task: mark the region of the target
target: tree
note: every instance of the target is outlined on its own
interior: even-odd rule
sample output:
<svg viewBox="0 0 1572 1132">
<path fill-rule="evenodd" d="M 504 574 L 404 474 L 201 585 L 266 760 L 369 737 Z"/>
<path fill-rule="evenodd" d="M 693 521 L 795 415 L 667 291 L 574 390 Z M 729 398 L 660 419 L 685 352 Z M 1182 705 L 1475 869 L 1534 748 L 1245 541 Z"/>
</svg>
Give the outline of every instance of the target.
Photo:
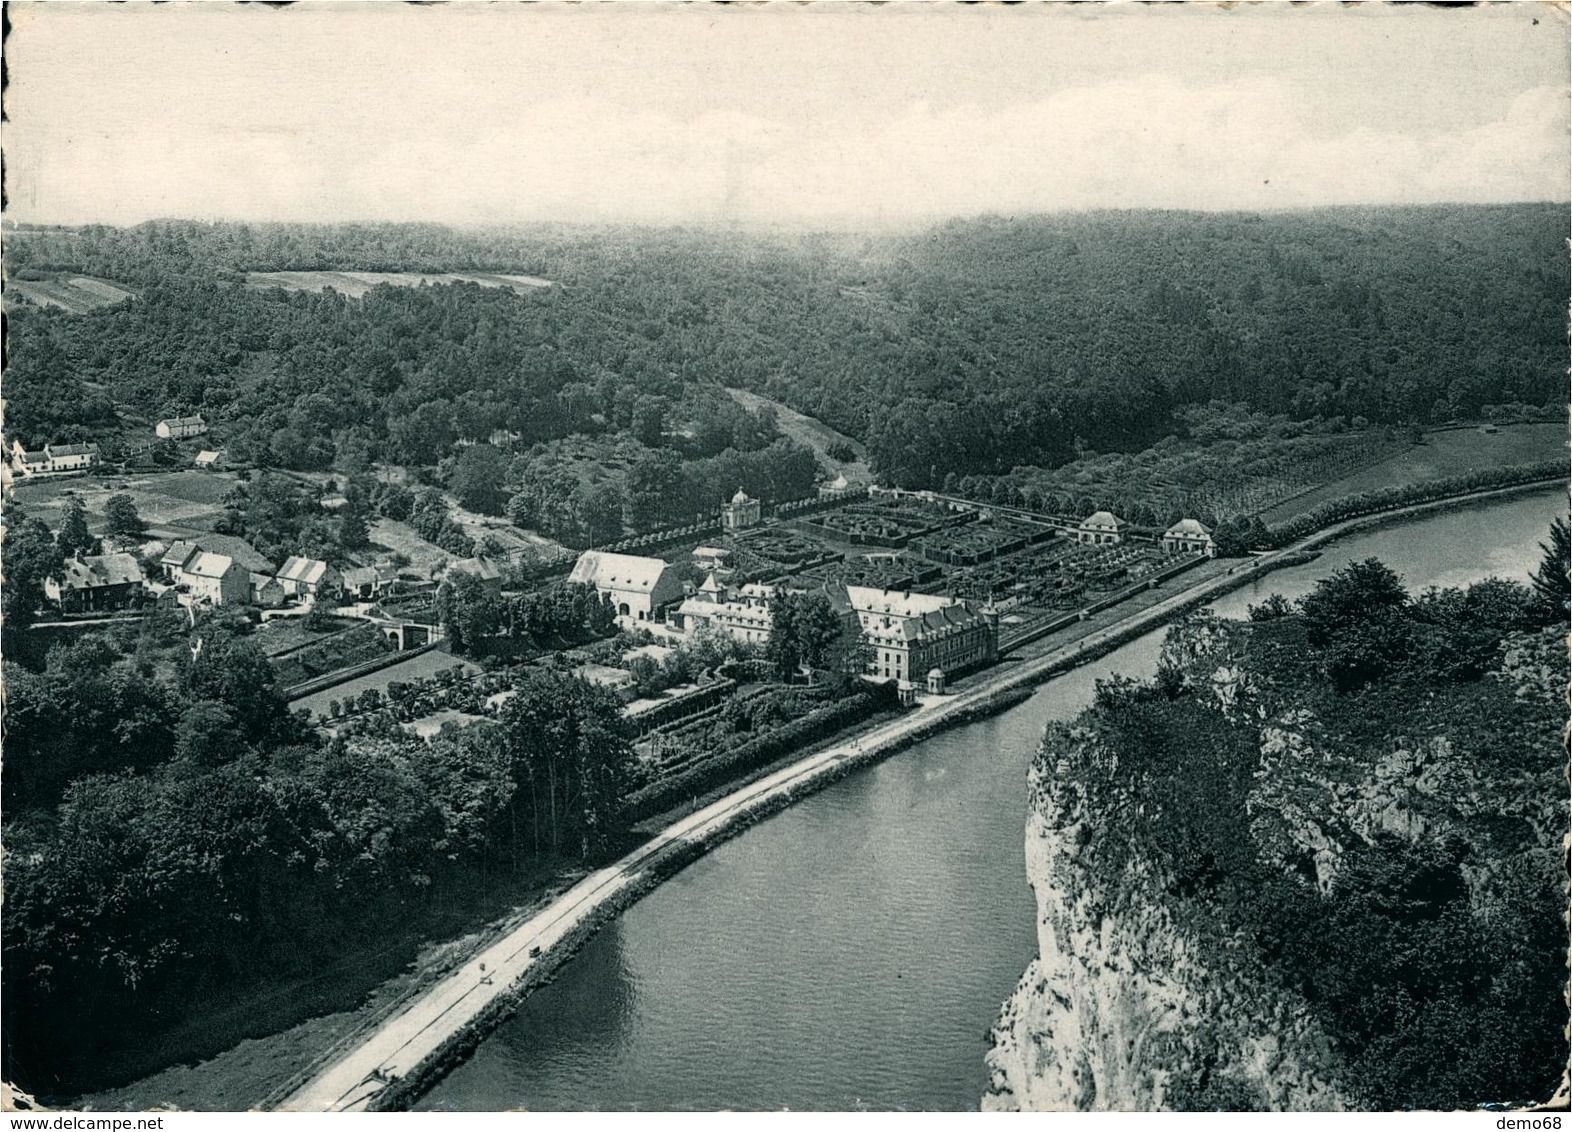
<svg viewBox="0 0 1572 1132">
<path fill-rule="evenodd" d="M 1375 558 L 1352 564 L 1321 582 L 1300 601 L 1309 643 L 1322 651 L 1323 669 L 1340 691 L 1351 691 L 1384 674 L 1407 655 L 1413 635 L 1405 613 L 1409 598 L 1398 575 Z"/>
<path fill-rule="evenodd" d="M 496 594 L 475 574 L 459 570 L 439 587 L 436 598 L 437 613 L 454 650 L 462 654 L 471 654 L 479 650 L 481 640 L 497 632 L 502 620 L 502 605 Z"/>
<path fill-rule="evenodd" d="M 858 662 L 856 656 L 848 658 L 840 647 L 846 634 L 841 615 L 836 611 L 827 594 L 817 591 L 804 594 L 781 594 L 771 605 L 771 633 L 765 653 L 775 664 L 781 680 L 790 680 L 801 667 L 841 670 Z"/>
<path fill-rule="evenodd" d="M 1543 556 L 1531 580 L 1534 591 L 1549 614 L 1552 621 L 1565 621 L 1572 610 L 1572 540 L 1569 536 L 1569 525 L 1566 518 L 1558 516 L 1552 522 L 1549 533 L 1549 542 L 1540 544 Z"/>
<path fill-rule="evenodd" d="M 503 516 L 508 498 L 503 489 L 503 482 L 507 474 L 507 465 L 500 452 L 489 444 L 475 444 L 464 448 L 457 457 L 448 476 L 448 486 L 461 505 L 468 510 L 488 515 Z"/>
<path fill-rule="evenodd" d="M 109 497 L 105 505 L 105 512 L 109 533 L 124 542 L 130 542 L 139 539 L 144 533 L 145 525 L 138 512 L 132 497 L 125 493 L 116 493 Z"/>
<path fill-rule="evenodd" d="M 70 557 L 79 554 L 95 554 L 100 543 L 88 530 L 84 505 L 80 497 L 73 495 L 69 503 L 56 541 L 63 556 Z"/>
<path fill-rule="evenodd" d="M 60 569 L 62 561 L 61 549 L 46 524 L 38 518 L 25 516 L 19 507 L 10 508 L 3 546 L 4 585 L 0 589 L 0 607 L 5 628 L 13 630 L 25 628 L 32 620 L 44 600 L 44 580 Z"/>
</svg>

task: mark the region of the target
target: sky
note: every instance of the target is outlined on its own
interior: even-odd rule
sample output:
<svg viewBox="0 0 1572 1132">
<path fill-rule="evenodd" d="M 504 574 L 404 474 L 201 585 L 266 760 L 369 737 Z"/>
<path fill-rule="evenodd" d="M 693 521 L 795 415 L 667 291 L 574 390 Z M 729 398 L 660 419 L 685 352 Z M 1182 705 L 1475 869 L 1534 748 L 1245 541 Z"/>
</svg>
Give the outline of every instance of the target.
<svg viewBox="0 0 1572 1132">
<path fill-rule="evenodd" d="M 1569 199 L 1568 16 L 1553 5 L 1514 3 L 1459 10 L 1413 5 L 789 5 L 301 3 L 288 7 L 210 3 L 13 3 L 3 139 L 8 218 L 19 222 L 131 224 L 150 218 L 347 221 L 732 223 L 822 226 L 902 224 L 962 215 L 1098 208 L 1269 209 L 1345 204 Z"/>
</svg>

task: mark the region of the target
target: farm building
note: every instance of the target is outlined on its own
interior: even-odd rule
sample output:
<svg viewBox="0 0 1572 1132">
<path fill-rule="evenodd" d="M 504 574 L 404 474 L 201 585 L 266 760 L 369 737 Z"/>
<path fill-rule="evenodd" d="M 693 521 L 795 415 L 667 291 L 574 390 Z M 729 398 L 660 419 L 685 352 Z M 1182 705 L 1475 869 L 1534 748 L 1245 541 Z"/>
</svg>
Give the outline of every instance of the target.
<svg viewBox="0 0 1572 1132">
<path fill-rule="evenodd" d="M 307 601 L 312 601 L 322 598 L 332 599 L 338 595 L 342 586 L 342 580 L 337 570 L 324 561 L 305 558 L 300 556 L 290 556 L 279 570 L 277 577 L 286 594 Z"/>
<path fill-rule="evenodd" d="M 880 590 L 871 587 L 845 586 L 845 601 L 855 613 L 870 651 L 870 674 L 900 680 L 922 680 L 935 669 L 945 674 L 994 661 L 998 652 L 998 630 L 996 617 L 953 598 L 909 592 Z"/>
<path fill-rule="evenodd" d="M 1166 552 L 1180 554 L 1190 554 L 1197 553 L 1212 557 L 1216 557 L 1216 546 L 1210 529 L 1196 519 L 1186 518 L 1176 523 L 1165 532 L 1161 540 L 1162 547 Z"/>
<path fill-rule="evenodd" d="M 500 595 L 502 586 L 500 571 L 495 562 L 483 555 L 456 561 L 448 567 L 448 576 L 451 581 L 454 575 L 465 573 L 478 577 L 490 592 Z"/>
<path fill-rule="evenodd" d="M 133 555 L 124 552 L 104 555 L 65 559 L 58 574 L 52 575 L 45 580 L 44 589 L 46 596 L 57 604 L 62 613 L 103 612 L 124 609 L 138 602 L 146 591 L 140 564 Z"/>
<path fill-rule="evenodd" d="M 676 618 L 682 631 L 690 635 L 704 628 L 714 628 L 748 644 L 761 645 L 768 641 L 772 625 L 770 603 L 774 592 L 767 587 L 749 586 L 735 596 L 729 596 L 712 573 L 699 588 L 695 596 L 683 601 L 676 611 Z"/>
<path fill-rule="evenodd" d="M 1131 524 L 1107 511 L 1098 511 L 1082 520 L 1074 534 L 1075 539 L 1080 543 L 1100 545 L 1121 543 L 1129 532 Z"/>
<path fill-rule="evenodd" d="M 155 432 L 158 437 L 166 439 L 183 439 L 207 433 L 207 424 L 200 415 L 187 417 L 166 418 L 156 423 Z"/>
<path fill-rule="evenodd" d="M 47 471 L 49 467 L 49 458 L 45 451 L 38 449 L 30 451 L 19 441 L 13 441 L 10 457 L 11 466 L 18 473 L 24 475 Z"/>
<path fill-rule="evenodd" d="M 172 543 L 158 561 L 158 571 L 166 580 L 176 581 L 181 568 L 198 553 L 205 552 L 231 557 L 251 574 L 272 575 L 276 567 L 245 540 L 236 536 L 203 533 L 197 536 Z"/>
<path fill-rule="evenodd" d="M 179 580 L 188 590 L 193 599 L 216 605 L 246 604 L 251 597 L 250 574 L 244 567 L 229 556 L 200 551 L 180 567 Z"/>
<path fill-rule="evenodd" d="M 196 467 L 203 470 L 218 470 L 223 468 L 225 464 L 225 458 L 224 449 L 218 450 L 204 450 L 200 451 L 193 462 Z"/>
<path fill-rule="evenodd" d="M 248 572 L 252 604 L 262 608 L 277 608 L 285 603 L 287 596 L 282 586 L 275 576 L 262 573 Z"/>
<path fill-rule="evenodd" d="M 653 620 L 660 609 L 683 598 L 683 587 L 675 567 L 660 559 L 586 550 L 579 558 L 569 576 L 569 581 L 591 586 L 606 600 L 611 601 L 620 620 L 633 623 Z"/>
<path fill-rule="evenodd" d="M 758 525 L 762 518 L 762 502 L 748 496 L 740 487 L 729 503 L 723 505 L 721 511 L 722 528 L 726 531 L 735 531 L 749 528 Z"/>
<path fill-rule="evenodd" d="M 390 590 L 397 582 L 397 571 L 389 565 L 376 565 L 349 568 L 342 571 L 341 580 L 345 595 L 356 601 L 371 601 Z"/>
<path fill-rule="evenodd" d="M 99 446 L 93 443 L 71 443 L 73 444 L 45 445 L 44 452 L 48 460 L 48 470 L 52 472 L 83 470 L 93 467 L 99 462 Z"/>
<path fill-rule="evenodd" d="M 9 460 L 13 470 L 24 475 L 46 472 L 63 472 L 83 470 L 93 467 L 99 462 L 99 446 L 91 443 L 47 444 L 41 449 L 28 450 L 18 441 L 13 441 Z"/>
</svg>

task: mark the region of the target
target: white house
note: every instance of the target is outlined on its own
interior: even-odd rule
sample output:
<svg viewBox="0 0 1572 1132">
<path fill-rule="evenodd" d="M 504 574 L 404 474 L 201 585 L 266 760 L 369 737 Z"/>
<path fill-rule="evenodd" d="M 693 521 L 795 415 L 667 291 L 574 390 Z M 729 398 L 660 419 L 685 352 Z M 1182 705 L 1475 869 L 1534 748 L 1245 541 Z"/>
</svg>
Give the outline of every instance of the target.
<svg viewBox="0 0 1572 1132">
<path fill-rule="evenodd" d="M 1211 530 L 1197 520 L 1190 518 L 1184 518 L 1172 526 L 1162 535 L 1161 545 L 1166 552 L 1178 554 L 1203 554 L 1209 557 L 1216 557 L 1216 546 Z"/>
<path fill-rule="evenodd" d="M 179 578 L 194 599 L 206 601 L 214 605 L 231 605 L 248 603 L 251 595 L 250 572 L 229 556 L 200 551 L 181 566 Z"/>
<path fill-rule="evenodd" d="M 1098 511 L 1080 522 L 1074 536 L 1077 541 L 1086 544 L 1103 545 L 1120 543 L 1129 531 L 1131 524 L 1107 511 Z"/>
<path fill-rule="evenodd" d="M 99 462 L 99 446 L 93 443 L 45 445 L 44 452 L 48 460 L 48 470 L 52 472 L 82 470 L 90 468 Z"/>
<path fill-rule="evenodd" d="M 342 587 L 342 581 L 338 572 L 325 561 L 309 559 L 298 556 L 290 556 L 279 570 L 277 578 L 285 593 L 303 600 L 315 600 L 322 597 L 332 598 L 338 595 Z"/>
<path fill-rule="evenodd" d="M 661 559 L 617 554 L 599 551 L 586 551 L 579 557 L 568 580 L 592 587 L 606 600 L 611 601 L 619 619 L 626 624 L 653 620 L 660 609 L 683 598 L 683 587 L 676 568 Z"/>
<path fill-rule="evenodd" d="M 203 450 L 199 452 L 194 461 L 195 467 L 205 470 L 216 470 L 222 468 L 225 462 L 225 456 L 223 448 L 218 450 Z"/>
<path fill-rule="evenodd" d="M 13 441 L 10 458 L 13 469 L 20 474 L 26 475 L 49 470 L 49 456 L 42 450 L 29 450 L 19 441 Z"/>
<path fill-rule="evenodd" d="M 187 417 L 167 418 L 156 423 L 155 430 L 157 436 L 166 439 L 182 439 L 207 433 L 207 425 L 200 415 Z"/>
</svg>

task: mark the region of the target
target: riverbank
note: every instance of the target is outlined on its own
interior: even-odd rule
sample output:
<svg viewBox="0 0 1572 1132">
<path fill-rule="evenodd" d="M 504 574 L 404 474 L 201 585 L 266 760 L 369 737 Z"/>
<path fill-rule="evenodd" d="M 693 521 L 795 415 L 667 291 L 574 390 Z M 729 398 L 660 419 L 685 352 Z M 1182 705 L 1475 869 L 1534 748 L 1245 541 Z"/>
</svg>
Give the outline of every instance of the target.
<svg viewBox="0 0 1572 1132">
<path fill-rule="evenodd" d="M 1302 558 L 1303 553 L 1352 531 L 1428 512 L 1544 490 L 1560 481 L 1545 481 L 1399 508 L 1392 512 L 1347 520 L 1277 552 L 1237 566 L 1233 572 L 1179 592 L 1108 627 L 987 676 L 986 682 L 900 721 L 814 755 L 671 826 L 647 846 L 583 882 L 505 941 L 475 959 L 288 1099 L 285 1107 L 380 1108 L 407 1104 L 556 969 L 601 924 L 692 859 L 766 815 L 848 773 L 940 729 L 999 710 L 1045 679 L 1094 659 L 1186 611 Z"/>
</svg>

